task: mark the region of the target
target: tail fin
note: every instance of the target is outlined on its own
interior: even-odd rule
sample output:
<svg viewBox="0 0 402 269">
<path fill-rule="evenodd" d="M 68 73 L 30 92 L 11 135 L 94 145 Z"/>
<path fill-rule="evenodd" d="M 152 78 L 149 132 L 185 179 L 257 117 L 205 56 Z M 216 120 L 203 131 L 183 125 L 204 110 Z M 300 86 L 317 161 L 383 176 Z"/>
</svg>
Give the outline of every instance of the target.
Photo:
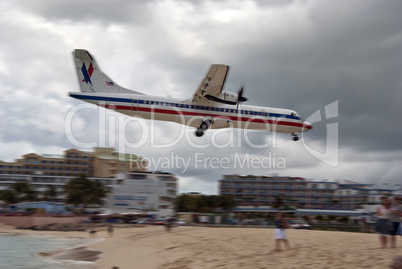
<svg viewBox="0 0 402 269">
<path fill-rule="evenodd" d="M 81 92 L 99 92 L 122 93 L 133 93 L 140 94 L 140 93 L 121 87 L 112 80 L 105 74 L 101 71 L 94 58 L 88 51 L 81 49 L 76 49 L 73 52 L 73 56 L 76 69 L 78 77 L 78 81 L 80 86 Z"/>
</svg>

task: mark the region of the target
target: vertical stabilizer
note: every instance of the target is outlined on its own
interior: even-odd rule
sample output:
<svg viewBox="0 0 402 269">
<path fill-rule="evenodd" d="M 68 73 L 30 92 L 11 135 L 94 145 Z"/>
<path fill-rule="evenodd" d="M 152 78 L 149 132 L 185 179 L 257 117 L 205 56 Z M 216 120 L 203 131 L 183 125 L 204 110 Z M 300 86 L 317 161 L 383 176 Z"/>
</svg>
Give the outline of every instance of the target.
<svg viewBox="0 0 402 269">
<path fill-rule="evenodd" d="M 133 93 L 140 94 L 140 93 L 121 87 L 112 80 L 105 74 L 101 71 L 93 56 L 86 50 L 80 49 L 75 49 L 72 54 L 73 54 L 74 61 L 78 77 L 78 81 L 80 86 L 81 92 L 99 92 L 122 93 Z"/>
</svg>

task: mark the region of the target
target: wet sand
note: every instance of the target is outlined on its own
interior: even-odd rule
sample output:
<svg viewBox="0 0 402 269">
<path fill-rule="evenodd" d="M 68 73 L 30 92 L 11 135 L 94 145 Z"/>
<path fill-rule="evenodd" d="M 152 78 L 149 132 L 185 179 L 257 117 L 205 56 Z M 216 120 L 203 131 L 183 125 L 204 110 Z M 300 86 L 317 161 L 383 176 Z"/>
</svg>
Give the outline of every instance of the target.
<svg viewBox="0 0 402 269">
<path fill-rule="evenodd" d="M 387 268 L 394 256 L 402 253 L 402 237 L 398 237 L 398 247 L 394 249 L 381 249 L 377 235 L 356 233 L 307 230 L 287 230 L 288 236 L 292 249 L 278 252 L 274 250 L 273 229 L 249 228 L 228 228 L 182 227 L 174 228 L 169 234 L 164 231 L 162 226 L 150 226 L 146 227 L 124 228 L 115 228 L 114 237 L 108 238 L 106 231 L 99 231 L 97 237 L 105 239 L 73 252 L 54 255 L 65 258 L 78 257 L 83 253 L 94 260 L 94 268 L 109 269 L 116 265 L 120 269 L 155 269 L 159 268 L 170 269 L 249 268 L 301 269 L 306 268 L 332 268 L 336 269 L 355 268 Z M 88 233 L 82 232 L 51 232 L 55 236 L 62 236 L 88 238 Z M 32 234 L 48 233 L 50 232 L 23 231 Z M 13 230 L 18 233 L 22 230 Z M 0 232 L 4 230 L 0 227 Z"/>
</svg>

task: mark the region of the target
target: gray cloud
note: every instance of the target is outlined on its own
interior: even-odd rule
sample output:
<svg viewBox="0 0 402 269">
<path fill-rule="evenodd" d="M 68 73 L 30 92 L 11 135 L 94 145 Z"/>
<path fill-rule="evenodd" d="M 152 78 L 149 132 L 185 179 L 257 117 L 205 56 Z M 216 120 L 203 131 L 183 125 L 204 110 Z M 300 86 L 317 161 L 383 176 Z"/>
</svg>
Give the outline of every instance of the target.
<svg viewBox="0 0 402 269">
<path fill-rule="evenodd" d="M 139 142 L 146 138 L 143 127 L 135 121 L 119 126 L 113 123 L 103 124 L 102 117 L 120 118 L 117 113 L 94 109 L 81 110 L 74 116 L 71 127 L 75 139 L 82 142 L 82 147 L 96 141 L 100 146 L 118 146 L 125 143 L 124 150 L 154 159 L 169 156 L 172 152 L 188 160 L 198 153 L 209 158 L 229 158 L 232 165 L 229 169 L 214 169 L 211 165 L 199 168 L 193 162 L 184 173 L 182 167 L 172 165 L 165 169 L 176 174 L 183 179 L 182 191 L 197 191 L 197 187 L 208 193 L 216 192 L 216 181 L 223 174 L 278 174 L 321 179 L 353 179 L 365 182 L 399 181 L 402 145 L 399 141 L 402 128 L 399 122 L 402 80 L 400 74 L 402 67 L 402 18 L 399 13 L 402 3 L 398 1 L 260 1 L 173 1 L 102 1 L 16 1 L 0 3 L 0 94 L 0 111 L 2 131 L 0 135 L 0 160 L 12 160 L 30 151 L 56 153 L 76 145 L 65 135 L 65 121 L 71 109 L 82 103 L 67 96 L 68 91 L 78 91 L 70 53 L 75 48 L 86 48 L 93 53 L 104 71 L 123 86 L 149 94 L 190 98 L 208 69 L 211 63 L 224 63 L 232 66 L 225 90 L 235 91 L 245 82 L 248 104 L 295 109 L 305 119 L 317 112 L 321 112 L 322 120 L 314 124 L 314 129 L 304 135 L 305 147 L 300 143 L 294 143 L 289 135 L 278 133 L 276 146 L 272 134 L 256 131 L 235 133 L 232 146 L 219 148 L 211 142 L 225 143 L 230 130 L 209 132 L 201 139 L 195 139 L 190 128 L 185 128 L 191 140 L 183 139 L 168 148 L 155 148 L 149 138 L 141 146 Z M 308 150 L 325 152 L 328 124 L 339 123 L 339 165 L 331 167 L 313 156 Z M 260 160 L 272 153 L 286 160 L 286 168 L 257 169 L 250 167 L 233 167 L 236 156 L 250 156 Z M 155 125 L 155 142 L 161 144 L 173 141 L 180 135 L 179 124 L 158 122 Z M 338 117 L 326 119 L 325 107 L 338 100 Z M 207 148 L 197 149 L 194 144 L 210 143 Z M 267 147 L 259 149 L 247 142 L 257 145 L 268 143 Z"/>
</svg>

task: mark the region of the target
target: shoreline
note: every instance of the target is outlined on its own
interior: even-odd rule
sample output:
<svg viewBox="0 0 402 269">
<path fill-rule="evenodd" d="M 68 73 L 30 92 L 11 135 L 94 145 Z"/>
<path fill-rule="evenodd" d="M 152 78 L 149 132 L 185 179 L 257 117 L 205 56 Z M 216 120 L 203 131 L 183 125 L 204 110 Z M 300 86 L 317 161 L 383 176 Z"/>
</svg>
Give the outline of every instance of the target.
<svg viewBox="0 0 402 269">
<path fill-rule="evenodd" d="M 94 244 L 103 240 L 100 238 L 88 238 L 88 232 L 80 232 L 74 231 L 70 232 L 58 231 L 39 231 L 20 229 L 16 229 L 16 227 L 9 225 L 0 224 L 0 235 L 21 236 L 39 238 L 69 239 L 85 240 L 89 242 L 77 242 L 75 245 L 59 249 L 55 249 L 47 252 L 37 252 L 35 256 L 47 262 L 52 263 L 73 264 L 79 266 L 83 265 L 87 268 L 94 268 L 95 264 L 95 261 L 99 259 L 102 252 L 90 249 L 90 245 Z"/>
<path fill-rule="evenodd" d="M 180 226 L 169 232 L 165 232 L 163 226 L 155 225 L 142 227 L 126 226 L 115 226 L 113 237 L 107 237 L 107 232 L 103 230 L 98 231 L 95 241 L 68 249 L 50 253 L 51 258 L 59 257 L 64 261 L 72 255 L 79 259 L 87 258 L 94 261 L 83 261 L 73 263 L 98 269 L 111 269 L 114 265 L 121 269 L 128 268 L 167 269 L 196 269 L 219 268 L 225 269 L 240 268 L 244 269 L 267 268 L 287 269 L 292 268 L 304 269 L 315 268 L 367 268 L 374 269 L 387 267 L 395 256 L 401 253 L 402 247 L 402 236 L 397 237 L 397 248 L 381 249 L 378 235 L 361 233 L 290 229 L 286 231 L 291 246 L 291 250 L 274 251 L 275 243 L 273 239 L 275 229 L 267 228 L 263 229 L 245 228 L 219 228 L 188 226 Z M 49 236 L 63 238 L 72 238 L 89 239 L 89 232 L 48 232 L 8 229 L 7 233 L 14 234 Z M 0 223 L 0 233 L 5 231 Z"/>
</svg>

